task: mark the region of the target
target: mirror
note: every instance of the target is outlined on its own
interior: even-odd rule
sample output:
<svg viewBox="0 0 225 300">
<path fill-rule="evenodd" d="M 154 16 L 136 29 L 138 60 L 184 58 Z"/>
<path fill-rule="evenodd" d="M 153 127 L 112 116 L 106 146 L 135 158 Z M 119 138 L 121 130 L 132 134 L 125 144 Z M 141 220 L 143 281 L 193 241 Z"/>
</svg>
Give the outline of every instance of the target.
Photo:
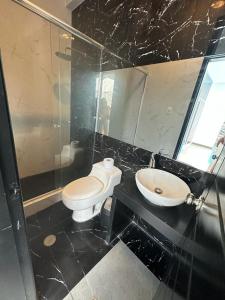
<svg viewBox="0 0 225 300">
<path fill-rule="evenodd" d="M 147 150 L 175 159 L 205 171 L 212 172 L 219 157 L 225 143 L 225 77 L 224 32 L 222 32 L 221 38 L 209 45 L 208 53 L 214 53 L 207 56 L 157 63 L 135 68 L 134 67 L 124 68 L 115 65 L 113 70 L 103 69 L 100 76 L 101 80 L 98 79 L 98 112 L 96 129 L 100 133 Z"/>
<path fill-rule="evenodd" d="M 188 164 L 193 165 L 203 170 L 213 171 L 217 159 L 220 155 L 223 148 L 225 135 L 225 61 L 225 57 L 212 58 L 205 59 L 202 66 L 203 74 L 199 76 L 193 96 L 194 103 L 189 118 L 188 122 L 184 123 L 183 130 L 181 134 L 181 141 L 177 150 L 177 159 Z"/>
<path fill-rule="evenodd" d="M 102 72 L 101 77 L 101 84 L 99 102 L 98 114 L 97 131 L 102 134 L 107 135 L 125 142 L 132 144 L 134 143 L 138 117 L 146 79 L 146 74 L 134 68 L 127 68 L 125 69 L 120 69 Z"/>
<path fill-rule="evenodd" d="M 97 128 L 98 132 L 156 153 L 160 152 L 165 156 L 176 159 L 205 171 L 212 171 L 224 144 L 225 126 L 225 57 L 220 56 L 213 58 L 197 58 L 154 64 L 142 67 L 146 74 L 135 68 L 120 69 L 102 72 Z"/>
<path fill-rule="evenodd" d="M 135 136 L 134 145 L 154 152 L 155 153 L 161 152 L 163 154 L 172 158 L 175 151 L 176 146 L 190 101 L 203 60 L 202 58 L 197 58 L 193 59 L 174 61 L 150 65 L 145 67 L 149 74 L 146 80 L 146 85 L 141 108 Z"/>
</svg>

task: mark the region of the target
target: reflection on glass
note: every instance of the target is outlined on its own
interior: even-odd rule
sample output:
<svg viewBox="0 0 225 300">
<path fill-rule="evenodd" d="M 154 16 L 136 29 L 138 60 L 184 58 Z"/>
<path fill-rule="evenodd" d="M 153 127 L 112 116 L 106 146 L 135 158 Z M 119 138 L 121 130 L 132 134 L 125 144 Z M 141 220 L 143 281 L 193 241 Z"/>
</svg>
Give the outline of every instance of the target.
<svg viewBox="0 0 225 300">
<path fill-rule="evenodd" d="M 144 67 L 149 73 L 146 83 L 135 137 L 135 146 L 137 146 L 156 153 L 160 152 L 172 159 L 188 108 L 202 63 L 202 58 L 191 59 L 174 61 L 149 65 Z"/>
<path fill-rule="evenodd" d="M 23 7 L 17 6 L 16 11 L 9 1 L 2 1 L 1 6 L 2 12 L 12 17 L 0 19 L 0 38 L 1 54 L 5 72 L 6 86 L 9 101 L 10 113 L 12 121 L 19 173 L 24 201 L 59 188 L 78 177 L 88 173 L 88 169 L 91 162 L 91 155 L 86 149 L 86 144 L 90 145 L 88 131 L 94 131 L 96 111 L 95 82 L 97 76 L 99 76 L 101 51 L 94 47 L 34 14 L 28 12 Z M 19 39 L 12 39 L 8 32 L 13 32 Z"/>
<path fill-rule="evenodd" d="M 133 68 L 128 68 L 124 69 L 120 69 L 102 72 L 101 76 L 102 80 L 99 100 L 99 104 L 97 126 L 97 130 L 98 132 L 129 143 L 133 144 L 141 102 L 146 76 L 143 72 Z M 98 86 L 97 82 L 96 86 Z"/>
<path fill-rule="evenodd" d="M 98 115 L 99 115 L 98 120 L 98 131 L 103 134 L 108 135 L 109 133 L 110 114 L 111 112 L 113 95 L 114 83 L 114 74 L 103 74 L 102 83 L 102 89 L 100 103 Z"/>
<path fill-rule="evenodd" d="M 212 171 L 219 156 L 223 148 L 225 132 L 225 85 L 225 58 L 218 59 L 212 59 L 208 62 L 206 70 L 198 93 L 193 111 L 187 127 L 180 152 L 177 159 L 203 170 Z"/>
</svg>

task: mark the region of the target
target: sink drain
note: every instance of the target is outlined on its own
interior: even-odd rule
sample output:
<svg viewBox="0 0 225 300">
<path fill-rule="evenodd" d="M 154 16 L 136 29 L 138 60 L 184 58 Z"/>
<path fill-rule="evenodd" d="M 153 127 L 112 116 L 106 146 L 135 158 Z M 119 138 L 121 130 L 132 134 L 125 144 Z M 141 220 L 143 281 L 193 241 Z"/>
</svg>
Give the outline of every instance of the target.
<svg viewBox="0 0 225 300">
<path fill-rule="evenodd" d="M 50 247 L 55 244 L 56 240 L 56 236 L 54 235 L 49 235 L 46 237 L 45 238 L 43 242 L 44 246 L 49 247 Z"/>
<path fill-rule="evenodd" d="M 164 191 L 160 188 L 156 188 L 154 189 L 155 193 L 160 194 L 164 193 L 162 192 Z"/>
</svg>

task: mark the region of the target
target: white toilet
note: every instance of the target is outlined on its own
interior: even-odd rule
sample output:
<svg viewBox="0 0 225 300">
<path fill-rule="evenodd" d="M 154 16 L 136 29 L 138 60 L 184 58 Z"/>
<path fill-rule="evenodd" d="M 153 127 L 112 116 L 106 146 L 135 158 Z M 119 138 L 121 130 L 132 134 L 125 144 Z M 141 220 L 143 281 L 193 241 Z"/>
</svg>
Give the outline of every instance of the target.
<svg viewBox="0 0 225 300">
<path fill-rule="evenodd" d="M 107 198 L 113 194 L 114 187 L 120 183 L 122 174 L 121 170 L 113 165 L 113 159 L 108 158 L 103 161 L 95 164 L 94 164 L 90 173 L 87 177 L 84 177 L 74 181 L 64 187 L 62 194 L 62 200 L 65 206 L 73 211 L 72 218 L 77 222 L 83 222 L 89 220 L 95 216 L 100 213 L 103 204 Z"/>
</svg>

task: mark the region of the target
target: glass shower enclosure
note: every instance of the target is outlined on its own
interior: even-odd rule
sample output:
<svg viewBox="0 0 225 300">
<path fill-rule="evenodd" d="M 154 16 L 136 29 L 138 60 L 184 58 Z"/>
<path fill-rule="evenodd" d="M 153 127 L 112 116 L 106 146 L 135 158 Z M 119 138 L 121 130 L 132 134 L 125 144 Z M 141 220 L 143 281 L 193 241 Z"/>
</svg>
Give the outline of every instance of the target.
<svg viewBox="0 0 225 300">
<path fill-rule="evenodd" d="M 140 73 L 139 77 L 144 75 L 129 63 L 112 53 L 103 46 L 29 2 L 25 0 L 21 1 L 3 0 L 1 4 L 3 16 L 0 20 L 0 45 L 14 137 L 19 175 L 22 189 L 23 199 L 26 202 L 57 195 L 66 184 L 89 173 L 93 162 L 93 152 L 95 136 L 95 131 L 100 131 L 96 121 L 99 117 L 103 106 L 103 89 L 105 80 L 109 73 L 113 76 L 114 82 L 120 82 L 118 69 L 129 68 L 128 74 Z M 124 124 L 124 134 L 132 139 L 135 129 L 134 127 L 130 133 Z M 121 85 L 114 86 L 117 95 L 124 94 Z M 125 86 L 129 86 L 130 76 L 126 76 L 122 79 Z M 136 114 L 139 109 L 134 109 Z M 13 38 L 10 32 L 14 32 Z M 132 117 L 132 110 L 129 115 Z M 11 18 L 7 18 L 10 14 Z"/>
</svg>

